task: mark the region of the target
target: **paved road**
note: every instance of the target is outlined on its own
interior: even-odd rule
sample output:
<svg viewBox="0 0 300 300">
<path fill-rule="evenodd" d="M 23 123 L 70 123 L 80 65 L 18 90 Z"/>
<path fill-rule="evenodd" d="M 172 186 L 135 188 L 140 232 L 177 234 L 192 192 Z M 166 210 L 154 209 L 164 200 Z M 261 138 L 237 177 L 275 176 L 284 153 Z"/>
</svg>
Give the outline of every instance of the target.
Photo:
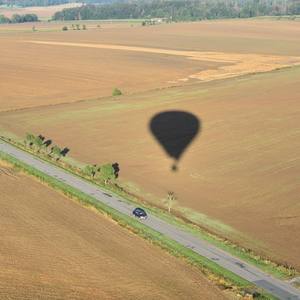
<svg viewBox="0 0 300 300">
<path fill-rule="evenodd" d="M 213 261 L 243 278 L 264 289 L 275 296 L 280 299 L 296 299 L 300 300 L 300 291 L 288 283 L 274 278 L 255 267 L 233 256 L 201 239 L 158 218 L 150 214 L 147 220 L 141 221 L 146 225 L 170 238 L 191 249 L 197 253 Z M 0 140 L 0 151 L 4 152 L 45 173 L 87 194 L 92 196 L 99 201 L 115 209 L 128 216 L 132 216 L 131 212 L 135 208 L 130 204 L 126 203 L 119 198 L 109 194 L 98 187 L 79 178 L 59 168 L 41 160 Z"/>
</svg>

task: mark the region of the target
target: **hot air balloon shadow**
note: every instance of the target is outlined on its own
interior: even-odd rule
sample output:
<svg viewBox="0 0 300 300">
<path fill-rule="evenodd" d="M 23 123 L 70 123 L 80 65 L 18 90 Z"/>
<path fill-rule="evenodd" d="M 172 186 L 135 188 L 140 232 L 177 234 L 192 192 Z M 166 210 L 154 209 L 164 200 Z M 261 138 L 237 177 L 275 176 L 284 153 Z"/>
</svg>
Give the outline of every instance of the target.
<svg viewBox="0 0 300 300">
<path fill-rule="evenodd" d="M 188 112 L 182 111 L 169 111 L 161 112 L 153 116 L 149 124 L 150 131 L 151 131 L 155 138 L 160 144 L 168 155 L 174 159 L 174 162 L 171 168 L 172 171 L 176 171 L 178 168 L 178 163 L 182 155 L 201 130 L 201 121 L 194 115 Z"/>
</svg>

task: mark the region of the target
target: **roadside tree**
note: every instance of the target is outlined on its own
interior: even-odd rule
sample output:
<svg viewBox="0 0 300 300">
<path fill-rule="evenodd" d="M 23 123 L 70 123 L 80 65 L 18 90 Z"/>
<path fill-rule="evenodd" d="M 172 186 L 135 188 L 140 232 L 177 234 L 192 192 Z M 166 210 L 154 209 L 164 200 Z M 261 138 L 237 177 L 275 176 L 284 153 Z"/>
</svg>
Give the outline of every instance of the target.
<svg viewBox="0 0 300 300">
<path fill-rule="evenodd" d="M 54 146 L 53 146 L 51 150 L 51 154 L 55 157 L 57 161 L 61 158 L 62 154 L 61 152 L 62 150 L 56 145 Z"/>
<path fill-rule="evenodd" d="M 99 171 L 99 175 L 102 180 L 104 180 L 104 183 L 107 184 L 111 182 L 112 180 L 116 179 L 115 169 L 113 168 L 112 164 L 106 164 L 102 166 L 101 166 Z"/>
<path fill-rule="evenodd" d="M 171 209 L 175 200 L 176 200 L 176 196 L 175 196 L 174 192 L 168 192 L 167 197 L 168 212 L 171 213 Z"/>
</svg>

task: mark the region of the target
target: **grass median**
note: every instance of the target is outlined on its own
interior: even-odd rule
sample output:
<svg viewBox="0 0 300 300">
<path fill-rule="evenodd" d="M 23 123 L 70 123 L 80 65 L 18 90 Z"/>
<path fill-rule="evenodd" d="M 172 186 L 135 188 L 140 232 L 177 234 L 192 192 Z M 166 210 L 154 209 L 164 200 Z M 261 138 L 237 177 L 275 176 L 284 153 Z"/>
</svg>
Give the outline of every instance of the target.
<svg viewBox="0 0 300 300">
<path fill-rule="evenodd" d="M 251 283 L 245 280 L 232 272 L 225 269 L 214 262 L 194 252 L 194 251 L 183 246 L 177 242 L 150 228 L 135 219 L 125 215 L 93 198 L 77 189 L 70 186 L 36 169 L 5 153 L 0 151 L 0 159 L 1 159 L 11 164 L 17 169 L 37 178 L 51 187 L 62 192 L 69 197 L 88 207 L 92 207 L 101 213 L 106 214 L 120 225 L 128 229 L 134 233 L 156 245 L 157 245 L 166 250 L 174 256 L 184 258 L 190 263 L 196 266 L 215 283 L 223 288 L 232 290 L 242 295 L 249 294 L 255 295 L 256 299 L 277 299 L 272 296 L 257 288 Z"/>
</svg>

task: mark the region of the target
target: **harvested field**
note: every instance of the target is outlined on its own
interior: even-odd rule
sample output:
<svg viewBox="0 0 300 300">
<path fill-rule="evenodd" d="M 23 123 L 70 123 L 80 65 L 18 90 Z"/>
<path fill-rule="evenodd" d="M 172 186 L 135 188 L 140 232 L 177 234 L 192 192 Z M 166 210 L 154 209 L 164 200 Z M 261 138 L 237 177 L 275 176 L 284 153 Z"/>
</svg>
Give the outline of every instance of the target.
<svg viewBox="0 0 300 300">
<path fill-rule="evenodd" d="M 1 205 L 0 220 L 0 299 L 7 299 L 224 299 L 224 295 L 207 281 L 198 270 L 171 256 L 130 233 L 103 216 L 82 207 L 51 189 L 46 187 L 32 179 L 17 173 L 9 167 L 0 163 L 0 201 Z"/>
<path fill-rule="evenodd" d="M 127 97 L 116 100 L 111 99 L 86 102 L 1 114 L 0 126 L 5 130 L 23 137 L 26 132 L 42 133 L 59 144 L 71 148 L 70 155 L 80 161 L 90 163 L 118 162 L 121 167 L 120 179 L 137 193 L 148 199 L 162 205 L 167 191 L 172 190 L 178 195 L 177 209 L 195 221 L 209 227 L 279 260 L 286 261 L 299 267 L 298 250 L 300 246 L 300 240 L 296 235 L 290 240 L 290 232 L 299 232 L 300 224 L 298 216 L 300 212 L 298 197 L 300 185 L 297 176 L 300 172 L 299 155 L 299 126 L 300 68 L 258 75 L 243 79 L 214 82 Z M 155 113 L 169 109 L 178 109 L 192 112 L 202 120 L 202 131 L 199 137 L 188 150 L 179 164 L 179 171 L 174 173 L 169 170 L 172 162 L 165 154 L 148 131 L 148 122 Z"/>
<path fill-rule="evenodd" d="M 14 37 L 3 39 L 6 46 L 0 49 L 0 68 L 7 70 L 0 75 L 0 111 L 16 109 L 28 107 L 49 105 L 111 95 L 113 89 L 117 87 L 125 93 L 134 93 L 140 91 L 165 87 L 175 85 L 169 81 L 175 81 L 206 69 L 215 68 L 222 64 L 215 62 L 195 62 L 179 56 L 162 54 L 134 53 L 129 51 L 104 49 L 93 49 L 77 47 L 76 48 L 46 45 L 39 45 L 31 43 L 25 43 Z"/>
<path fill-rule="evenodd" d="M 299 43 L 300 23 L 283 21 L 215 21 L 194 23 L 162 25 L 149 27 L 135 26 L 131 27 L 129 23 L 104 23 L 102 30 L 95 29 L 96 23 L 92 22 L 94 28 L 86 31 L 50 32 L 14 32 L 14 29 L 23 27 L 11 25 L 12 32 L 6 31 L 9 26 L 0 27 L 0 42 L 6 45 L 0 49 L 0 68 L 6 71 L 0 75 L 0 111 L 77 101 L 111 95 L 112 90 L 118 86 L 126 95 L 148 90 L 192 83 L 196 80 L 212 80 L 266 71 L 299 63 Z M 44 26 L 57 26 L 54 22 Z M 37 25 L 37 29 L 43 25 Z"/>
<path fill-rule="evenodd" d="M 195 74 L 192 74 L 185 78 L 178 79 L 177 82 L 182 81 L 186 81 L 190 79 L 198 79 L 202 81 L 210 81 L 218 79 L 223 79 L 261 72 L 266 72 L 286 67 L 291 67 L 300 64 L 300 57 L 279 56 L 269 55 L 247 54 L 212 52 L 205 52 L 185 51 L 150 48 L 97 44 L 72 43 L 41 41 L 27 41 L 27 42 L 40 45 L 49 45 L 58 46 L 79 47 L 112 50 L 157 54 L 161 54 L 175 56 L 182 56 L 192 60 L 208 62 L 223 63 L 229 64 L 212 70 L 207 70 L 201 71 Z"/>
<path fill-rule="evenodd" d="M 97 34 L 93 31 L 70 31 L 66 34 L 61 32 L 50 32 L 46 35 L 32 35 L 34 40 L 49 40 L 57 42 L 89 43 L 108 44 L 178 50 L 219 52 L 238 53 L 252 53 L 274 55 L 299 56 L 300 50 L 299 40 L 300 32 L 300 22 L 292 21 L 274 21 L 250 19 L 240 20 L 217 20 L 187 23 L 164 24 L 155 26 L 135 26 L 131 27 L 132 23 L 108 22 L 100 22 L 104 30 L 99 30 Z M 56 24 L 51 22 L 46 26 L 53 26 L 50 24 Z M 69 24 L 72 22 L 68 22 L 64 24 Z"/>
<path fill-rule="evenodd" d="M 20 35 L 18 40 L 7 34 L 0 35 L 0 39 L 6 40 L 9 47 L 1 50 L 0 63 L 6 71 L 6 82 L 0 80 L 0 133 L 13 134 L 23 138 L 26 131 L 45 135 L 61 145 L 69 147 L 71 156 L 81 162 L 94 163 L 118 162 L 121 168 L 120 181 L 135 193 L 158 205 L 165 205 L 165 198 L 168 191 L 173 190 L 178 197 L 175 209 L 190 219 L 244 245 L 280 261 L 289 263 L 300 269 L 299 256 L 300 238 L 295 234 L 291 239 L 291 234 L 300 231 L 299 182 L 297 177 L 300 171 L 299 143 L 300 91 L 300 66 L 252 75 L 244 75 L 255 69 L 258 73 L 297 62 L 300 51 L 300 23 L 285 21 L 229 20 L 145 27 L 109 28 L 102 31 L 56 32 Z M 181 159 L 178 173 L 170 172 L 171 161 L 152 137 L 148 129 L 148 122 L 155 113 L 176 109 L 192 112 L 202 121 L 202 132 Z M 115 85 L 130 94 L 117 98 L 88 99 L 108 95 Z M 178 81 L 196 75 L 224 79 L 202 82 L 195 78 L 184 81 Z M 180 86 L 161 90 L 151 90 L 155 87 L 166 87 L 172 84 Z M 233 72 L 244 76 L 226 79 Z M 89 100 L 75 103 L 69 103 L 79 99 Z M 35 57 L 27 62 L 26 57 Z M 22 52 L 17 45 L 23 45 Z M 3 112 L 16 109 L 20 111 Z"/>
</svg>

